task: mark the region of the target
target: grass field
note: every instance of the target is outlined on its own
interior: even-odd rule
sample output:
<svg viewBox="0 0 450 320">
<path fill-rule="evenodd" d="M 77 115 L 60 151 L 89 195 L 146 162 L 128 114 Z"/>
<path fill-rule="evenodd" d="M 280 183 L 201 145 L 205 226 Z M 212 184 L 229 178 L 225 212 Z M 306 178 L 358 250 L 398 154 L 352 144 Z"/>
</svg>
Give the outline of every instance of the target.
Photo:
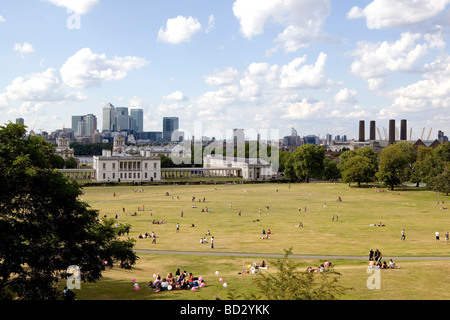
<svg viewBox="0 0 450 320">
<path fill-rule="evenodd" d="M 341 283 L 350 289 L 342 299 L 358 300 L 377 299 L 450 299 L 450 285 L 447 280 L 450 269 L 448 260 L 421 260 L 422 257 L 449 257 L 450 245 L 445 244 L 444 235 L 450 228 L 450 211 L 441 209 L 448 198 L 430 191 L 414 188 L 380 192 L 382 188 L 357 188 L 342 184 L 323 183 L 299 184 L 226 184 L 218 181 L 217 185 L 192 185 L 180 184 L 138 187 L 126 186 L 86 188 L 82 199 L 100 212 L 100 217 L 112 218 L 119 214 L 118 223 L 130 223 L 132 228 L 129 236 L 136 239 L 136 249 L 140 258 L 134 270 L 126 271 L 115 268 L 104 273 L 104 277 L 97 284 L 83 284 L 83 289 L 76 293 L 79 299 L 93 300 L 130 299 L 175 299 L 192 300 L 228 299 L 230 291 L 247 295 L 254 287 L 255 274 L 238 274 L 252 262 L 271 261 L 270 254 L 282 255 L 285 249 L 293 248 L 293 255 L 319 256 L 308 258 L 296 258 L 305 268 L 323 263 L 323 258 L 331 257 L 336 270 L 342 274 Z M 173 291 L 155 294 L 144 286 L 155 273 L 174 273 L 178 268 L 203 277 L 207 286 L 193 293 L 184 291 Z M 401 269 L 381 270 L 381 290 L 368 290 L 367 257 L 370 248 L 381 250 L 385 261 L 395 256 Z M 213 250 L 209 244 L 200 244 L 200 239 L 208 231 L 215 237 Z M 138 234 L 155 232 L 158 236 L 156 245 L 149 239 L 137 239 Z M 200 254 L 180 254 L 154 253 L 145 251 L 196 252 Z M 214 271 L 219 271 L 229 287 L 223 288 Z M 273 231 L 269 240 L 261 240 L 263 229 Z M 130 278 L 142 283 L 140 292 L 134 290 Z M 406 241 L 400 241 L 400 231 L 406 229 Z M 436 230 L 442 235 L 439 243 L 434 240 Z M 180 223 L 180 231 L 176 232 L 176 223 Z M 165 221 L 157 226 L 152 221 Z M 222 254 L 218 256 L 204 255 L 208 253 Z M 263 254 L 255 259 L 251 254 Z M 416 257 L 412 261 L 401 257 Z M 369 226 L 381 223 L 383 227 Z M 232 256 L 233 252 L 243 256 Z M 297 227 L 301 221 L 304 227 Z M 209 212 L 201 212 L 208 207 Z M 136 216 L 128 215 L 137 212 Z"/>
</svg>

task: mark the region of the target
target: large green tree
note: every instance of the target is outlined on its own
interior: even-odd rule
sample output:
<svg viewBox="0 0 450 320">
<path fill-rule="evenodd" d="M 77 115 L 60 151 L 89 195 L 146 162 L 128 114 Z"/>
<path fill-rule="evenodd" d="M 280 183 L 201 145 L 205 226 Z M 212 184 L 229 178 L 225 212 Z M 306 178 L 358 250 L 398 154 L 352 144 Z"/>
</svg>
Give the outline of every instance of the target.
<svg viewBox="0 0 450 320">
<path fill-rule="evenodd" d="M 54 146 L 45 142 L 41 137 L 26 136 L 26 127 L 10 123 L 0 129 L 0 299 L 9 299 L 16 298 L 32 300 L 47 300 L 58 299 L 61 293 L 55 285 L 55 273 L 59 272 L 62 278 L 69 276 L 68 267 L 75 266 L 79 267 L 81 280 L 92 282 L 99 280 L 106 267 L 119 265 L 123 268 L 130 268 L 135 264 L 137 257 L 133 250 L 134 241 L 130 239 L 122 240 L 118 238 L 119 228 L 114 228 L 113 220 L 99 221 L 97 212 L 79 199 L 83 192 L 82 188 L 76 183 L 67 180 L 58 170 Z"/>
<path fill-rule="evenodd" d="M 342 177 L 342 181 L 346 183 L 358 183 L 359 188 L 363 182 L 374 182 L 376 174 L 378 170 L 378 154 L 370 147 L 364 147 L 364 148 L 353 150 L 348 150 L 342 153 L 339 158 L 339 168 L 341 171 Z"/>
<path fill-rule="evenodd" d="M 310 178 L 316 178 L 320 179 L 324 168 L 325 150 L 322 146 L 315 146 L 311 144 L 306 144 L 298 148 L 286 159 L 285 168 L 285 174 L 288 179 L 292 180 L 303 181 L 308 183 Z"/>
<path fill-rule="evenodd" d="M 380 155 L 379 170 L 377 174 L 377 178 L 392 190 L 397 186 L 406 181 L 410 178 L 410 167 L 414 157 L 409 153 L 413 151 L 410 147 L 411 143 L 407 142 L 399 142 L 390 145 L 382 150 Z"/>
</svg>

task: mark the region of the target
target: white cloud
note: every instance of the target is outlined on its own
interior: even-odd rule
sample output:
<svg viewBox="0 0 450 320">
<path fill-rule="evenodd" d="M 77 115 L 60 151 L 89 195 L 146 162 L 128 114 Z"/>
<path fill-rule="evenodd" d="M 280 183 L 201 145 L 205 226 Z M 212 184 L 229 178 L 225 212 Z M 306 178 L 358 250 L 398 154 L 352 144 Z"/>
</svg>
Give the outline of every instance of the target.
<svg viewBox="0 0 450 320">
<path fill-rule="evenodd" d="M 164 100 L 175 101 L 185 101 L 189 99 L 185 96 L 185 94 L 180 91 L 176 91 L 168 95 L 163 97 Z"/>
<path fill-rule="evenodd" d="M 33 46 L 29 43 L 27 42 L 22 43 L 24 44 L 16 43 L 14 46 L 13 50 L 17 52 L 22 55 L 23 55 L 34 52 L 35 50 Z"/>
<path fill-rule="evenodd" d="M 241 32 L 243 36 L 249 39 L 264 32 L 265 25 L 268 24 L 280 25 L 285 28 L 277 37 L 274 41 L 279 44 L 269 52 L 275 51 L 279 48 L 283 48 L 285 52 L 294 52 L 303 47 L 309 46 L 310 42 L 323 36 L 322 28 L 324 23 L 331 11 L 329 0 L 306 0 L 302 1 L 282 0 L 236 0 L 233 6 L 234 15 L 240 20 Z"/>
<path fill-rule="evenodd" d="M 357 58 L 351 65 L 351 72 L 359 77 L 368 81 L 369 89 L 373 90 L 377 90 L 383 87 L 386 78 L 390 72 L 406 72 L 419 71 L 418 61 L 430 52 L 430 49 L 441 48 L 445 44 L 442 39 L 442 35 L 436 34 L 432 35 L 428 34 L 424 36 L 418 33 L 405 32 L 401 34 L 401 38 L 394 42 L 385 41 L 380 43 L 374 43 L 362 41 L 357 44 L 357 49 L 350 53 Z"/>
<path fill-rule="evenodd" d="M 280 118 L 283 119 L 298 120 L 302 120 L 312 118 L 317 118 L 325 109 L 326 105 L 324 101 L 317 101 L 305 99 L 300 100 L 302 101 L 293 102 L 289 102 L 286 106 L 286 113 Z"/>
<path fill-rule="evenodd" d="M 196 18 L 190 17 L 178 16 L 178 17 L 167 20 L 166 28 L 160 28 L 158 35 L 158 40 L 162 42 L 174 44 L 179 44 L 183 42 L 189 42 L 193 35 L 194 35 L 201 30 L 201 25 Z"/>
<path fill-rule="evenodd" d="M 444 11 L 446 7 L 450 2 L 449 0 L 374 0 L 364 8 L 354 7 L 348 12 L 347 17 L 350 19 L 354 19 L 364 17 L 366 18 L 367 27 L 370 29 L 377 29 L 402 27 L 426 21 L 435 17 Z"/>
<path fill-rule="evenodd" d="M 83 48 L 74 55 L 67 59 L 66 63 L 60 69 L 63 82 L 67 85 L 74 88 L 85 88 L 99 86 L 102 81 L 115 81 L 124 79 L 127 75 L 128 72 L 134 69 L 140 69 L 148 65 L 148 63 L 145 59 L 133 56 L 119 57 L 114 57 L 113 59 L 109 59 L 103 54 L 94 53 L 88 48 Z"/>
<path fill-rule="evenodd" d="M 23 114 L 37 111 L 47 104 L 61 104 L 69 102 L 81 102 L 86 100 L 86 97 L 83 93 L 75 91 L 69 91 L 64 88 L 61 78 L 57 71 L 57 70 L 50 68 L 41 73 L 35 73 L 22 77 L 18 77 L 13 80 L 11 84 L 6 87 L 6 92 L 0 95 L 2 97 L 3 103 L 8 101 L 16 101 L 21 102 L 20 111 Z"/>
<path fill-rule="evenodd" d="M 320 53 L 314 65 L 302 65 L 306 60 L 306 56 L 294 59 L 294 60 L 281 68 L 280 85 L 283 88 L 290 88 L 313 89 L 325 88 L 332 85 L 332 81 L 328 79 L 326 69 L 327 54 L 323 53 Z"/>
<path fill-rule="evenodd" d="M 356 99 L 357 92 L 355 89 L 351 89 L 346 88 L 342 89 L 335 95 L 334 100 L 337 104 L 356 104 L 358 101 L 357 97 Z"/>
<path fill-rule="evenodd" d="M 450 56 L 444 56 L 425 66 L 426 71 L 423 76 L 423 79 L 408 86 L 393 90 L 390 94 L 394 97 L 392 105 L 381 110 L 380 114 L 387 114 L 391 115 L 406 112 L 410 113 L 415 112 L 422 112 L 427 114 L 427 119 L 431 109 L 439 109 L 441 113 L 448 113 L 450 109 Z"/>
<path fill-rule="evenodd" d="M 2 23 L 6 22 L 6 20 L 1 14 L 0 16 L 0 23 Z"/>
<path fill-rule="evenodd" d="M 92 8 L 100 2 L 100 0 L 75 0 L 77 1 L 69 0 L 46 0 L 49 2 L 57 6 L 67 8 L 67 9 L 80 14 L 85 14 L 89 12 Z"/>
<path fill-rule="evenodd" d="M 220 86 L 233 84 L 239 76 L 239 72 L 235 69 L 231 67 L 230 67 L 228 68 L 227 68 L 223 71 L 216 71 L 215 74 L 205 77 L 205 81 L 207 85 L 214 86 Z"/>
</svg>

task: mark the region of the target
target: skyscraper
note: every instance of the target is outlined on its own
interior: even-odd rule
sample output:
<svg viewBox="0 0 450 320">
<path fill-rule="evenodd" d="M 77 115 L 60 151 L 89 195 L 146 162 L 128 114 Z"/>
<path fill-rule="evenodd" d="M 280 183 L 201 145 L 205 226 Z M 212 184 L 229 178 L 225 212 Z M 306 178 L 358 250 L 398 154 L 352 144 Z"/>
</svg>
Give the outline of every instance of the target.
<svg viewBox="0 0 450 320">
<path fill-rule="evenodd" d="M 75 133 L 77 136 L 88 137 L 92 136 L 92 135 L 97 129 L 97 118 L 96 116 L 92 114 L 87 114 L 89 115 L 79 116 L 72 116 L 72 129 Z"/>
<path fill-rule="evenodd" d="M 179 129 L 179 121 L 178 117 L 164 117 L 163 120 L 163 140 L 167 141 L 171 141 L 172 135 L 173 132 Z"/>
<path fill-rule="evenodd" d="M 103 111 L 102 132 L 109 131 L 115 131 L 116 124 L 115 119 L 116 119 L 115 114 L 115 107 L 110 103 L 108 103 L 108 104 L 104 106 Z"/>
<path fill-rule="evenodd" d="M 136 133 L 139 132 L 144 132 L 143 123 L 143 109 L 130 109 L 131 127 L 130 129 Z"/>
<path fill-rule="evenodd" d="M 127 107 L 116 107 L 115 110 L 116 127 L 114 131 L 118 131 L 120 127 L 120 131 L 128 131 L 131 129 L 130 122 L 130 118 L 129 114 L 128 109 Z"/>
</svg>

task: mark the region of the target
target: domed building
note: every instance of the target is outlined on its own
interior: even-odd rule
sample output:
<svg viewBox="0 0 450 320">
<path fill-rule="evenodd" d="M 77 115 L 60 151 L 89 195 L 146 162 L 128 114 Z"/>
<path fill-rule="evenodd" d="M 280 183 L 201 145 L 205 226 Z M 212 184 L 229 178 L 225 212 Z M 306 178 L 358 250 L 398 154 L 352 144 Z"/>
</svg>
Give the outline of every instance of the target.
<svg viewBox="0 0 450 320">
<path fill-rule="evenodd" d="M 59 135 L 57 141 L 56 153 L 60 156 L 65 160 L 66 160 L 71 157 L 74 157 L 74 149 L 70 148 L 70 139 L 69 134 L 65 131 L 64 127 L 63 130 Z"/>
</svg>

